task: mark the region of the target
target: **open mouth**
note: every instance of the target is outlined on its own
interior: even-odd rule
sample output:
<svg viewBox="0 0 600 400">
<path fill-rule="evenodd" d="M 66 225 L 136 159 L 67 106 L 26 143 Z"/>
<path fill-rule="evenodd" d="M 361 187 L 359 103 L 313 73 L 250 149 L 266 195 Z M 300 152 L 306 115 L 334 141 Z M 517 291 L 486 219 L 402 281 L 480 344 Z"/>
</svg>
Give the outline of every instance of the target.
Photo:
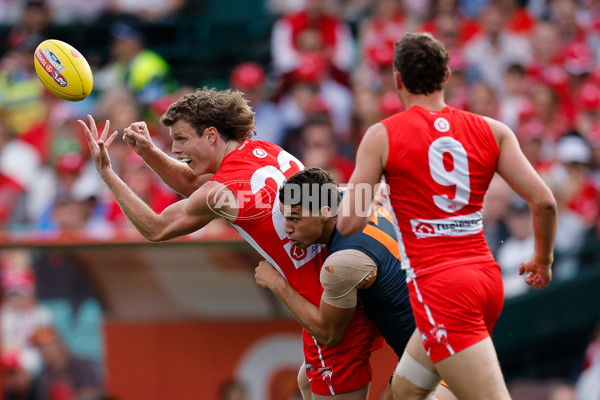
<svg viewBox="0 0 600 400">
<path fill-rule="evenodd" d="M 180 161 L 184 163 L 189 164 L 192 160 L 188 158 L 183 158 L 178 161 Z"/>
</svg>

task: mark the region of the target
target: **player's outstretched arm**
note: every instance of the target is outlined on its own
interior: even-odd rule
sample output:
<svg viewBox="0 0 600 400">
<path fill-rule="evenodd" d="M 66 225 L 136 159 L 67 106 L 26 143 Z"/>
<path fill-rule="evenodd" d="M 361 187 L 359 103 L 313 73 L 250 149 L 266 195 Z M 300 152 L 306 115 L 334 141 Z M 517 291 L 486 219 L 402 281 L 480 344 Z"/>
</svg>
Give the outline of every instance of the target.
<svg viewBox="0 0 600 400">
<path fill-rule="evenodd" d="M 526 273 L 525 282 L 537 289 L 546 287 L 552 278 L 551 265 L 553 261 L 553 254 L 557 225 L 557 207 L 553 194 L 525 157 L 514 134 L 506 125 L 491 119 L 487 119 L 499 145 L 500 154 L 496 170 L 501 177 L 510 185 L 513 190 L 527 202 L 531 211 L 535 242 L 534 253 L 532 257 L 521 264 L 519 271 L 521 275 Z"/>
<path fill-rule="evenodd" d="M 345 309 L 332 306 L 322 301 L 318 307 L 310 302 L 291 287 L 288 283 L 275 269 L 268 261 L 262 261 L 256 269 L 255 274 L 256 281 L 260 286 L 270 290 L 280 299 L 281 299 L 302 326 L 321 343 L 328 346 L 334 346 L 342 339 L 355 311 L 355 307 Z"/>
<path fill-rule="evenodd" d="M 149 167 L 153 169 L 167 185 L 177 192 L 186 197 L 188 197 L 203 184 L 213 176 L 212 174 L 207 174 L 199 176 L 194 175 L 191 169 L 185 164 L 171 157 L 155 145 L 152 140 L 146 123 L 142 121 L 132 123 L 130 126 L 124 129 L 123 139 L 136 153 L 142 157 Z"/>
<path fill-rule="evenodd" d="M 83 121 L 78 121 L 82 127 L 86 136 L 92 157 L 99 173 L 127 217 L 141 234 L 149 241 L 161 241 L 191 233 L 201 228 L 217 216 L 214 211 L 214 204 L 210 204 L 211 198 L 208 194 L 218 186 L 224 186 L 217 182 L 211 182 L 198 191 L 194 192 L 190 198 L 173 204 L 166 208 L 161 214 L 157 214 L 128 187 L 111 168 L 107 147 L 117 134 L 116 132 L 109 136 L 109 121 L 105 126 L 104 130 L 99 137 L 96 125 L 92 117 L 88 116 L 90 126 L 86 125 Z M 230 215 L 234 215 L 234 211 L 226 210 Z"/>
<path fill-rule="evenodd" d="M 342 235 L 347 236 L 360 232 L 364 229 L 372 212 L 369 204 L 363 205 L 361 201 L 372 202 L 376 186 L 380 182 L 387 158 L 388 146 L 387 132 L 385 126 L 379 123 L 370 127 L 361 141 L 357 151 L 355 167 L 342 200 L 338 213 L 337 228 Z"/>
</svg>

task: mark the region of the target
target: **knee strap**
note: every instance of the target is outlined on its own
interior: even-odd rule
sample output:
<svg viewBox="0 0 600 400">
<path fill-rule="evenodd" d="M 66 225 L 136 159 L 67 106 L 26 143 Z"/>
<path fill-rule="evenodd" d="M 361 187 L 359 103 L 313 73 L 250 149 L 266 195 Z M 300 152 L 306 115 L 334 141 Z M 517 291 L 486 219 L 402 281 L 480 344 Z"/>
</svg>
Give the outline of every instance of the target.
<svg viewBox="0 0 600 400">
<path fill-rule="evenodd" d="M 423 366 L 413 358 L 405 351 L 402 356 L 396 368 L 395 373 L 401 377 L 402 377 L 419 387 L 426 390 L 433 390 L 437 387 L 441 380 L 441 378 L 438 374 L 430 372 L 428 369 Z"/>
</svg>

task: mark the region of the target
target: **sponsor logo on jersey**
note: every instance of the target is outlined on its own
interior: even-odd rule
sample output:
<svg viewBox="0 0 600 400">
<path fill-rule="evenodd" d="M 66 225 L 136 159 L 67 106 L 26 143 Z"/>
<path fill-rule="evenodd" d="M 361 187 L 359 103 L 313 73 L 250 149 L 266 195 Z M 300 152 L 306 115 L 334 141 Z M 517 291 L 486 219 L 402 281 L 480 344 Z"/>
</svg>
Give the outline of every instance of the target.
<svg viewBox="0 0 600 400">
<path fill-rule="evenodd" d="M 42 51 L 38 49 L 35 54 L 36 59 L 46 72 L 59 86 L 63 87 L 67 87 L 67 79 L 61 74 L 65 69 L 65 67 L 60 60 L 56 54 L 52 52 L 48 47 Z"/>
<path fill-rule="evenodd" d="M 305 367 L 308 372 L 310 372 L 314 370 L 313 366 L 311 366 L 313 365 L 309 363 L 305 363 Z"/>
<path fill-rule="evenodd" d="M 433 237 L 448 236 L 464 236 L 476 234 L 483 229 L 482 215 L 480 211 L 472 214 L 452 217 L 441 219 L 410 219 L 412 230 L 418 239 Z"/>
<path fill-rule="evenodd" d="M 438 131 L 444 133 L 449 131 L 450 127 L 450 125 L 447 119 L 440 117 L 434 121 L 434 128 Z"/>
</svg>

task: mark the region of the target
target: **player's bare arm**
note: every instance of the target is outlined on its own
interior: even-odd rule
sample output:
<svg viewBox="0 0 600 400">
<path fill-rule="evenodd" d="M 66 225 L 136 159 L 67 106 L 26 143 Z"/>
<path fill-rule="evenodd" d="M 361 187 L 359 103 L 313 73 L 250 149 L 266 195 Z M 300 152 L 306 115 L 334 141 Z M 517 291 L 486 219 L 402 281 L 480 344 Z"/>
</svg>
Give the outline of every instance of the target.
<svg viewBox="0 0 600 400">
<path fill-rule="evenodd" d="M 149 167 L 153 169 L 167 185 L 177 192 L 188 198 L 192 193 L 213 176 L 213 174 L 207 174 L 196 176 L 186 163 L 176 160 L 157 147 L 152 140 L 146 123 L 142 121 L 132 123 L 130 126 L 124 129 L 123 139 L 136 153 L 142 157 Z"/>
<path fill-rule="evenodd" d="M 370 213 L 356 213 L 355 211 L 359 205 L 356 200 L 364 197 L 362 193 L 357 193 L 357 189 L 360 190 L 360 184 L 357 188 L 358 183 L 367 183 L 373 188 L 380 182 L 387 160 L 388 148 L 389 148 L 386 128 L 381 123 L 377 123 L 369 128 L 361 141 L 357 151 L 355 168 L 349 181 L 346 193 L 342 199 L 338 217 L 337 228 L 342 235 L 347 236 L 360 232 L 367 224 Z M 364 200 L 370 203 L 373 199 L 373 190 L 370 190 L 371 197 Z"/>
<path fill-rule="evenodd" d="M 128 187 L 112 169 L 107 148 L 118 132 L 108 134 L 110 125 L 108 120 L 100 137 L 92 117 L 88 115 L 89 127 L 82 121 L 78 121 L 83 128 L 93 161 L 99 173 L 127 217 L 141 234 L 149 241 L 163 241 L 194 232 L 207 224 L 221 212 L 234 218 L 236 214 L 234 202 L 230 201 L 220 205 L 212 194 L 219 189 L 227 189 L 219 182 L 209 182 L 189 198 L 175 203 L 166 208 L 161 214 L 157 214 Z"/>
<path fill-rule="evenodd" d="M 529 259 L 524 261 L 519 270 L 521 274 L 527 273 L 525 281 L 535 288 L 545 288 L 552 278 L 551 265 L 553 261 L 553 254 L 557 225 L 557 209 L 556 202 L 552 193 L 522 153 L 515 135 L 506 125 L 492 119 L 486 118 L 493 132 L 500 149 L 500 153 L 496 170 L 499 174 L 511 187 L 519 195 L 528 203 L 531 211 L 535 242 L 535 248 L 533 256 Z"/>
<path fill-rule="evenodd" d="M 346 329 L 351 320 L 355 310 L 355 307 L 345 309 L 332 306 L 322 301 L 321 302 L 319 308 L 310 302 L 290 286 L 287 282 L 275 269 L 268 261 L 261 261 L 255 271 L 255 276 L 257 284 L 272 291 L 277 297 L 281 299 L 302 326 L 321 343 L 327 346 L 335 346 L 343 337 Z"/>
</svg>

